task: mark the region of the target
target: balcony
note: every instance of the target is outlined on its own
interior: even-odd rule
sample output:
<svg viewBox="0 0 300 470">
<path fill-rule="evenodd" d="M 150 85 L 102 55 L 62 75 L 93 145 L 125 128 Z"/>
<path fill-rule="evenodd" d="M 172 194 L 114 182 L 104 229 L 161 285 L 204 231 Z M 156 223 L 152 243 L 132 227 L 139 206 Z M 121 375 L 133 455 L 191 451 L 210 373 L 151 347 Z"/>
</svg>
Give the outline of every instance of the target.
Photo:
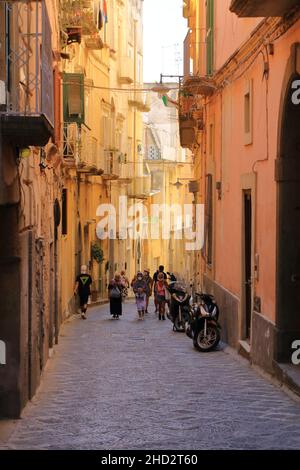
<svg viewBox="0 0 300 470">
<path fill-rule="evenodd" d="M 104 172 L 104 168 L 103 153 L 99 143 L 98 139 L 94 137 L 89 129 L 82 127 L 80 133 L 80 139 L 78 149 L 79 151 L 77 165 L 77 172 L 82 173 L 93 175 L 102 175 Z"/>
<path fill-rule="evenodd" d="M 195 141 L 195 121 L 191 119 L 187 119 L 182 116 L 179 116 L 179 121 L 180 139 L 180 143 L 181 147 L 186 148 L 191 148 Z"/>
<path fill-rule="evenodd" d="M 85 37 L 85 44 L 88 49 L 95 50 L 99 50 L 103 49 L 104 45 L 99 32 L 97 32 L 95 33 Z"/>
<path fill-rule="evenodd" d="M 134 173 L 134 165 L 132 162 L 128 162 L 127 163 L 125 155 L 121 153 L 118 155 L 118 159 L 120 164 L 120 173 L 119 171 L 120 176 L 118 180 L 118 182 L 128 184 L 132 182 Z"/>
<path fill-rule="evenodd" d="M 93 38 L 93 42 L 91 39 L 87 39 L 86 44 L 94 44 L 94 48 L 97 43 L 99 49 L 101 44 L 98 37 L 96 42 L 96 36 L 99 35 L 99 28 L 97 14 L 93 0 L 60 0 L 60 14 L 59 19 L 61 32 L 62 30 L 65 35 L 66 41 L 66 45 L 76 42 L 80 43 L 82 36 L 85 36 Z"/>
<path fill-rule="evenodd" d="M 179 104 L 179 123 L 180 141 L 181 147 L 185 148 L 189 148 L 194 144 L 196 133 L 195 135 L 196 122 L 192 114 L 193 107 L 195 106 L 196 101 L 193 95 L 185 94 L 180 94 Z"/>
<path fill-rule="evenodd" d="M 129 184 L 128 191 L 128 197 L 132 198 L 141 199 L 147 199 L 149 196 L 151 192 L 151 174 L 147 175 L 134 177 L 132 182 L 130 186 Z"/>
<path fill-rule="evenodd" d="M 103 180 L 117 180 L 120 176 L 121 168 L 121 164 L 120 162 L 118 153 L 116 149 L 104 149 L 104 172 L 102 176 Z"/>
<path fill-rule="evenodd" d="M 232 0 L 230 7 L 230 11 L 234 13 L 239 17 L 278 17 L 283 16 L 291 9 L 299 5 L 299 0 Z"/>
<path fill-rule="evenodd" d="M 138 90 L 142 90 L 142 85 L 136 85 L 134 86 L 135 90 L 128 94 L 128 104 L 137 108 L 139 111 L 144 112 L 149 112 L 151 108 L 150 103 L 150 96 L 149 92 L 145 91 L 140 91 Z"/>
<path fill-rule="evenodd" d="M 29 2 L 16 1 L 5 4 L 7 20 L 6 44 L 0 51 L 6 71 L 6 81 L 0 82 L 0 88 L 2 89 L 0 107 L 0 120 L 1 134 L 8 140 L 19 147 L 34 146 L 44 146 L 54 134 L 53 85 L 52 62 L 51 30 L 45 1 L 37 0 Z M 10 34 L 13 29 L 14 34 Z"/>
<path fill-rule="evenodd" d="M 215 84 L 213 79 L 209 77 L 203 77 L 195 75 L 191 75 L 185 77 L 182 84 L 182 90 L 194 96 L 199 95 L 204 97 L 208 97 L 212 95 L 216 88 Z"/>
<path fill-rule="evenodd" d="M 64 123 L 63 130 L 63 139 L 61 151 L 64 158 L 64 166 L 70 168 L 76 169 L 78 173 L 84 173 L 90 175 L 102 175 L 104 170 L 103 154 L 98 140 L 93 136 L 89 130 L 82 127 L 75 123 Z"/>
<path fill-rule="evenodd" d="M 129 57 L 122 57 L 120 58 L 119 71 L 119 75 L 118 79 L 120 84 L 132 84 L 134 81 L 134 62 L 133 58 Z"/>
</svg>

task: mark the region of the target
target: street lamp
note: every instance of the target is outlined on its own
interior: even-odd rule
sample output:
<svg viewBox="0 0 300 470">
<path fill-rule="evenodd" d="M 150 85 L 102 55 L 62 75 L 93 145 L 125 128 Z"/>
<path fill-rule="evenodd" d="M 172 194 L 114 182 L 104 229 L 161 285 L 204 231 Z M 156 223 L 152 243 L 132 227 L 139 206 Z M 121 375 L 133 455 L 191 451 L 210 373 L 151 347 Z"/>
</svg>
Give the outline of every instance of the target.
<svg viewBox="0 0 300 470">
<path fill-rule="evenodd" d="M 163 84 L 163 78 L 177 78 L 180 86 L 181 81 L 183 77 L 182 75 L 168 75 L 160 74 L 160 82 L 155 86 L 151 88 L 151 91 L 158 93 L 160 95 L 164 95 L 166 94 L 174 88 L 172 88 L 168 87 Z"/>
<path fill-rule="evenodd" d="M 183 180 L 191 182 L 194 181 L 190 178 L 177 178 L 177 179 L 176 183 L 171 183 L 174 187 L 175 185 L 178 190 L 183 186 L 183 183 L 179 182 L 182 180 L 185 181 Z"/>
</svg>

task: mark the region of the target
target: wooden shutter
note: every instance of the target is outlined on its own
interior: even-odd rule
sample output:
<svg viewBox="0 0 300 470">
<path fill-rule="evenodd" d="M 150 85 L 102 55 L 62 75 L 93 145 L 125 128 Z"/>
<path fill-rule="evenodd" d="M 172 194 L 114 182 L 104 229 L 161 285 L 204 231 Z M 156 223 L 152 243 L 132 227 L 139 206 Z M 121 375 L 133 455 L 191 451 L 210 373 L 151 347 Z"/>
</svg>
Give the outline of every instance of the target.
<svg viewBox="0 0 300 470">
<path fill-rule="evenodd" d="M 63 89 L 64 111 L 64 122 L 75 122 L 81 125 L 84 121 L 84 78 L 83 74 L 79 74 L 65 73 L 63 77 L 64 84 Z"/>
<path fill-rule="evenodd" d="M 214 0 L 207 0 L 206 3 L 206 45 L 207 49 L 206 53 L 207 63 L 207 75 L 212 75 L 214 71 Z"/>
</svg>

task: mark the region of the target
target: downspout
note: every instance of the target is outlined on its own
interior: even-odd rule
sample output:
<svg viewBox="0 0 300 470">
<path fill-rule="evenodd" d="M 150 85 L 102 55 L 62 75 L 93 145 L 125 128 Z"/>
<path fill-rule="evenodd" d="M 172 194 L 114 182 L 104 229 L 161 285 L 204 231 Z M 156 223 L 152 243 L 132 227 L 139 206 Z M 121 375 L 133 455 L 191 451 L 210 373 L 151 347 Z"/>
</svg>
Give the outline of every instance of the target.
<svg viewBox="0 0 300 470">
<path fill-rule="evenodd" d="M 58 269 L 57 271 L 58 264 L 57 243 L 57 237 L 55 233 L 54 248 L 54 318 L 55 338 L 55 344 L 58 344 L 59 320 L 58 322 Z"/>
<path fill-rule="evenodd" d="M 30 400 L 33 396 L 32 385 L 32 299 L 33 287 L 32 276 L 33 272 L 32 263 L 32 231 L 30 230 L 28 234 L 28 396 Z"/>
<path fill-rule="evenodd" d="M 136 176 L 137 178 L 137 170 L 138 166 L 136 160 L 136 108 L 134 105 L 134 111 L 133 109 L 134 115 L 133 136 L 133 150 L 134 172 L 134 195 L 136 195 L 137 186 L 136 182 L 137 182 Z M 137 23 L 135 19 L 134 22 L 134 83 L 135 89 L 137 84 L 136 77 L 137 54 L 136 33 Z M 136 252 L 134 253 L 133 254 L 135 262 L 135 272 L 139 271 L 139 267 L 137 264 L 137 258 L 136 254 L 137 254 L 136 246 L 138 244 L 134 243 L 135 250 Z M 134 93 L 136 96 L 136 91 Z M 136 204 L 136 200 L 135 198 L 135 202 Z"/>
</svg>

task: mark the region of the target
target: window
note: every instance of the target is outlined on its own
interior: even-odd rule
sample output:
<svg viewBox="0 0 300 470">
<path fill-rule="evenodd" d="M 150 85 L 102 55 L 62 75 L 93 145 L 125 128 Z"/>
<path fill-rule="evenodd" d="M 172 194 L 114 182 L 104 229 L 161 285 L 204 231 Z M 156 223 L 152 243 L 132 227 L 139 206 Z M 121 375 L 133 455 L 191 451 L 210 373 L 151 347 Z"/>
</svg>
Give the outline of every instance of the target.
<svg viewBox="0 0 300 470">
<path fill-rule="evenodd" d="M 84 121 L 84 78 L 83 74 L 64 73 L 63 78 L 63 104 L 64 122 L 76 122 L 81 125 Z"/>
<path fill-rule="evenodd" d="M 214 0 L 206 0 L 206 48 L 207 46 L 206 54 L 206 58 L 207 64 L 206 71 L 207 75 L 212 75 L 214 70 Z"/>
<path fill-rule="evenodd" d="M 62 235 L 67 235 L 67 189 L 63 189 L 62 192 Z"/>
<path fill-rule="evenodd" d="M 253 140 L 252 131 L 252 80 L 251 80 L 246 83 L 244 95 L 244 141 L 245 145 L 249 145 L 252 144 Z"/>
</svg>

